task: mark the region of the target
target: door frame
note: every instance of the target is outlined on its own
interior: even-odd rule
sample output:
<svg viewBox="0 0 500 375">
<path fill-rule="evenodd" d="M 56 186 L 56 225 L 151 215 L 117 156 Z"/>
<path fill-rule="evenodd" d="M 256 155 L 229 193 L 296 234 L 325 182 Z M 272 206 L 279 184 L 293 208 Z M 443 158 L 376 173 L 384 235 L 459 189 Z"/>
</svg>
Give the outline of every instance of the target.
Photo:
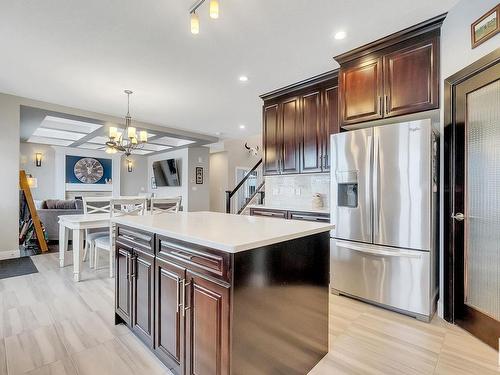
<svg viewBox="0 0 500 375">
<path fill-rule="evenodd" d="M 483 57 L 444 80 L 444 174 L 443 229 L 443 307 L 444 319 L 455 324 L 456 318 L 457 291 L 456 286 L 464 281 L 464 272 L 456 272 L 456 263 L 462 261 L 463 254 L 455 252 L 455 247 L 463 249 L 463 240 L 455 241 L 455 231 L 463 237 L 463 226 L 455 227 L 455 221 L 452 217 L 454 210 L 454 186 L 457 178 L 461 179 L 465 176 L 455 174 L 456 160 L 455 146 L 456 128 L 455 109 L 456 89 L 457 85 L 500 62 L 500 48 L 497 49 Z"/>
</svg>

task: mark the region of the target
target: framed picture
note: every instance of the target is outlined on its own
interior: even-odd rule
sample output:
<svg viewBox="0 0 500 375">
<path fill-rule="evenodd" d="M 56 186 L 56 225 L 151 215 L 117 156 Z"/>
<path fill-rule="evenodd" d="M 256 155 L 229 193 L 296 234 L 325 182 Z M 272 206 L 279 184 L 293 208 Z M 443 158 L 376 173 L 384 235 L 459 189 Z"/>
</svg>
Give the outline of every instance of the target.
<svg viewBox="0 0 500 375">
<path fill-rule="evenodd" d="M 203 184 L 203 167 L 196 167 L 196 184 Z"/>
<path fill-rule="evenodd" d="M 471 25 L 471 47 L 474 48 L 489 39 L 496 35 L 499 31 L 500 4 L 494 8 L 489 11 Z"/>
<path fill-rule="evenodd" d="M 157 189 L 157 187 L 155 177 L 151 177 L 151 188 L 153 189 Z"/>
</svg>

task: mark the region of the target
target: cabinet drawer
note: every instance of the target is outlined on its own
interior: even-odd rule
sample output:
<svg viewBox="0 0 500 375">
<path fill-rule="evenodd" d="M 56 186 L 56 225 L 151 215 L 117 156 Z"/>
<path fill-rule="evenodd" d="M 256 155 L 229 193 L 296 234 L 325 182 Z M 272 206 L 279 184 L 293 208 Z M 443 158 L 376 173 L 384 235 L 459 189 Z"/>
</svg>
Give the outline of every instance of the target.
<svg viewBox="0 0 500 375">
<path fill-rule="evenodd" d="M 250 215 L 253 216 L 259 216 L 272 217 L 285 219 L 288 217 L 287 212 L 286 210 L 275 210 L 257 209 L 251 208 L 250 211 Z"/>
<path fill-rule="evenodd" d="M 308 221 L 317 222 L 323 222 L 328 223 L 330 222 L 330 218 L 328 214 L 316 214 L 308 212 L 290 211 L 289 214 L 289 219 L 296 220 Z"/>
<path fill-rule="evenodd" d="M 154 235 L 150 233 L 137 230 L 138 229 L 127 228 L 129 227 L 118 226 L 116 234 L 116 241 L 122 244 L 133 248 L 137 248 L 148 252 L 153 254 L 153 243 Z"/>
<path fill-rule="evenodd" d="M 222 278 L 227 281 L 229 280 L 229 270 L 230 254 L 213 249 L 202 247 L 165 237 L 159 236 L 158 238 L 157 257 L 172 261 L 178 264 L 184 265 L 187 268 L 196 270 Z"/>
</svg>

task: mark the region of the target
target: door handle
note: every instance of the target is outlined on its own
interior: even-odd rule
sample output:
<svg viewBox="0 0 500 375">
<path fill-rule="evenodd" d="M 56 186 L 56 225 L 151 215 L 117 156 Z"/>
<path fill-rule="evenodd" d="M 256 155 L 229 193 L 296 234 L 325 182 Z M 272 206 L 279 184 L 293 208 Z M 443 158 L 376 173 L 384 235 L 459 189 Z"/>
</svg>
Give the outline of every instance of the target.
<svg viewBox="0 0 500 375">
<path fill-rule="evenodd" d="M 385 95 L 385 113 L 388 114 L 389 112 L 389 106 L 388 102 L 389 98 L 388 95 Z"/>
<path fill-rule="evenodd" d="M 463 213 L 459 213 L 455 214 L 451 214 L 453 215 L 451 216 L 454 220 L 459 221 L 459 222 L 464 221 L 465 217 Z"/>
<path fill-rule="evenodd" d="M 176 282 L 176 312 L 179 313 L 180 293 L 180 284 L 181 284 L 183 280 L 182 281 L 178 278 Z"/>
<path fill-rule="evenodd" d="M 182 279 L 181 283 L 182 293 L 182 304 L 181 302 L 182 310 L 182 316 L 185 317 L 185 312 L 190 309 L 190 305 L 186 307 L 186 287 L 189 287 L 191 284 L 191 282 L 186 283 L 185 279 Z"/>
<path fill-rule="evenodd" d="M 382 96 L 380 96 L 378 97 L 379 101 L 379 112 L 380 116 L 383 116 L 383 101 Z"/>
</svg>

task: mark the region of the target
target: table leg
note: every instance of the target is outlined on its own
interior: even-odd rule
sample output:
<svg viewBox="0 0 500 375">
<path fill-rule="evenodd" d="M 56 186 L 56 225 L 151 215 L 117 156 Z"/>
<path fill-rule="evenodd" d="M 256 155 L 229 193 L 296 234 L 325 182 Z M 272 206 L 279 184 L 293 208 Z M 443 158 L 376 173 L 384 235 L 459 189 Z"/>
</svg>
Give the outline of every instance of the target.
<svg viewBox="0 0 500 375">
<path fill-rule="evenodd" d="M 65 261 L 67 253 L 69 236 L 69 229 L 62 224 L 59 224 L 59 263 L 60 267 L 62 267 L 66 266 Z"/>
<path fill-rule="evenodd" d="M 74 278 L 74 282 L 79 282 L 80 278 L 83 254 L 83 250 L 84 230 L 78 230 L 74 229 L 73 232 L 73 256 Z"/>
</svg>

